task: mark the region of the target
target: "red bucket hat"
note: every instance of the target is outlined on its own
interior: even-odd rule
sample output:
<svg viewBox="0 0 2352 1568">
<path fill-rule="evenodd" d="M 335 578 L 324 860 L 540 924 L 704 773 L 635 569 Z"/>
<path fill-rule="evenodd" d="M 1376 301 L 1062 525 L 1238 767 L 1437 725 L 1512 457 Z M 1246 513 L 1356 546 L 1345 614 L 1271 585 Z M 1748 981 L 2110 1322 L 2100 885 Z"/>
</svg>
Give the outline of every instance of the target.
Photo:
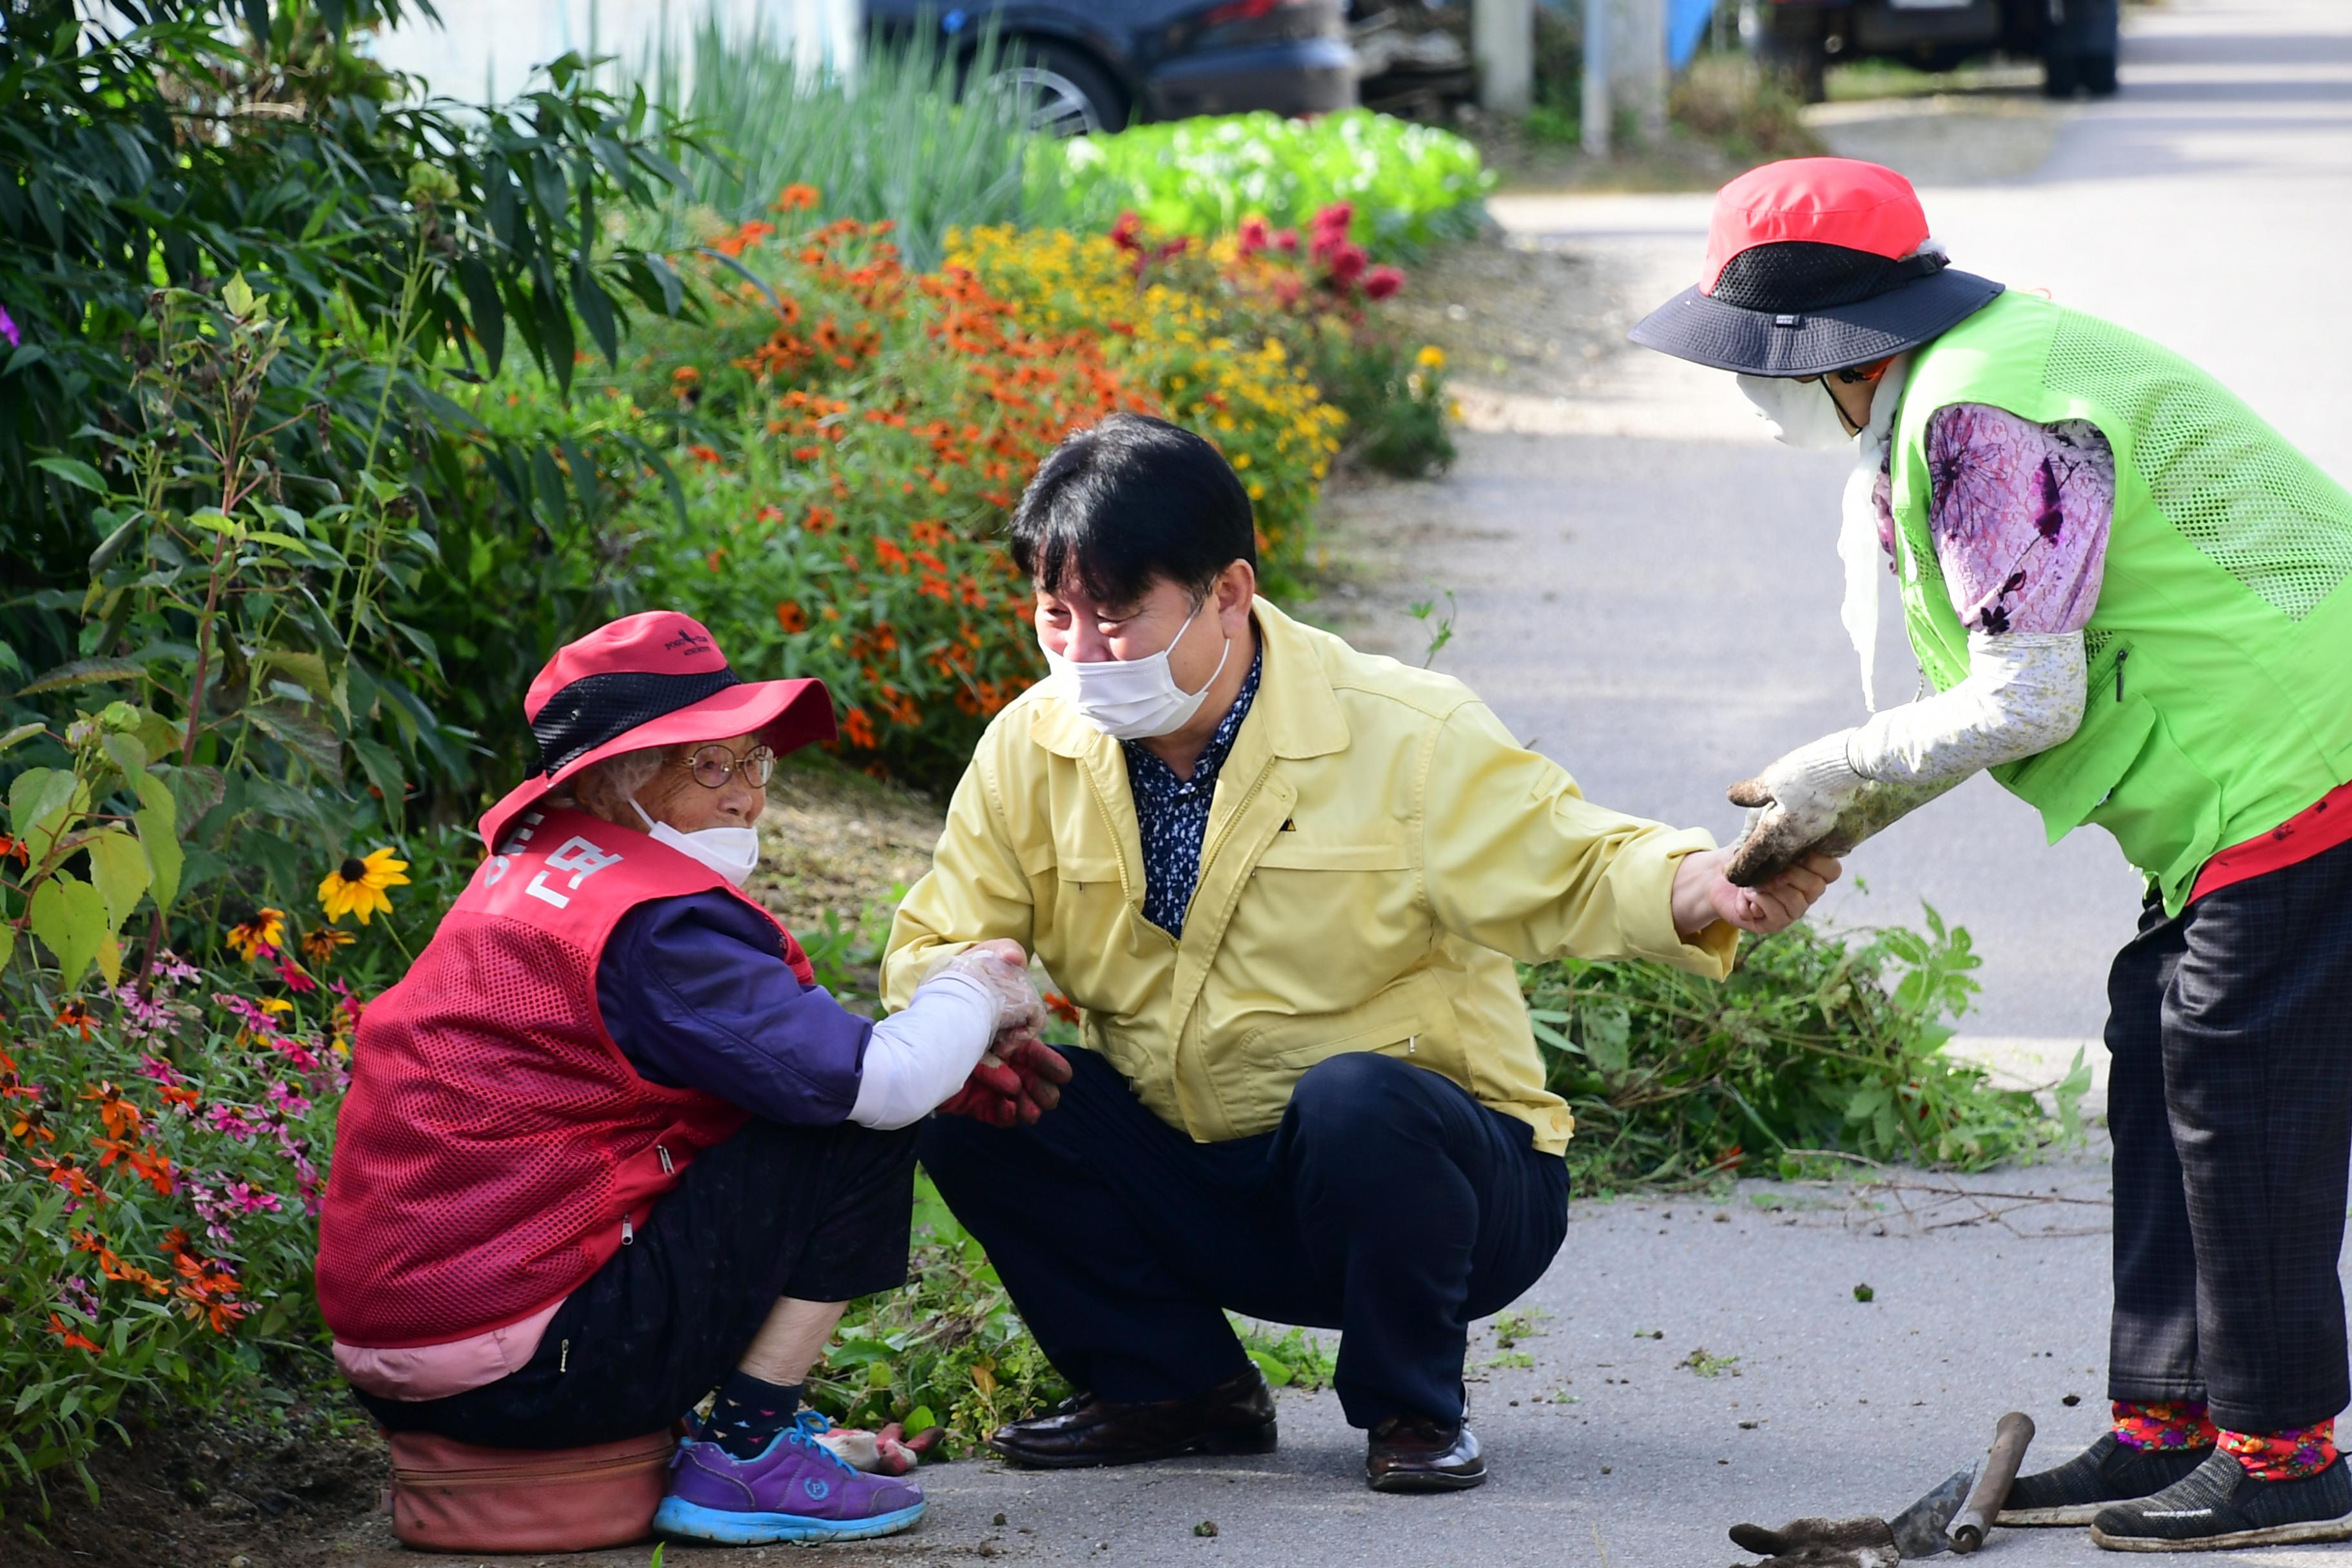
<svg viewBox="0 0 2352 1568">
<path fill-rule="evenodd" d="M 1716 197 L 1701 280 L 1643 319 L 1628 333 L 1632 341 L 1699 363 L 1759 376 L 1801 377 L 1873 362 L 1927 342 L 1978 310 L 2003 291 L 2003 284 L 1951 268 L 1939 248 L 1921 249 L 1930 237 L 1924 211 L 1910 183 L 1895 170 L 1842 158 L 1806 158 L 1767 163 L 1728 183 Z"/>
<path fill-rule="evenodd" d="M 835 721 L 824 683 L 810 679 L 744 682 L 734 674 L 706 627 L 684 613 L 656 611 L 622 617 L 562 647 L 539 673 L 526 694 L 524 709 L 540 752 L 540 770 L 500 800 L 480 821 L 482 837 L 494 851 L 515 816 L 587 767 L 618 753 L 756 734 L 779 755 L 835 736 Z"/>
</svg>

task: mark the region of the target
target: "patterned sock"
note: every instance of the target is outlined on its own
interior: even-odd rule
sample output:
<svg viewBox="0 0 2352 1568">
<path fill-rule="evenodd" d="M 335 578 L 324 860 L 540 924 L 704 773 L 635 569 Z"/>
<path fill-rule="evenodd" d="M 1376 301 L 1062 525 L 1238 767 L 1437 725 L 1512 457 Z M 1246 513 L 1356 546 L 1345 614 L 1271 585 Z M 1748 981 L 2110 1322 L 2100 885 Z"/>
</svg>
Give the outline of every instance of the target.
<svg viewBox="0 0 2352 1568">
<path fill-rule="evenodd" d="M 740 1370 L 731 1373 L 716 1395 L 707 1436 L 732 1457 L 742 1459 L 754 1458 L 771 1444 L 778 1433 L 793 1423 L 805 1384 L 781 1385 L 761 1381 Z"/>
<path fill-rule="evenodd" d="M 2211 1447 L 2217 1431 L 2202 1401 L 2153 1402 L 2115 1401 L 2112 1406 L 2115 1436 L 2122 1446 L 2140 1450 L 2189 1450 Z"/>
<path fill-rule="evenodd" d="M 2251 1477 L 2269 1482 L 2306 1478 L 2326 1468 L 2339 1455 L 2334 1437 L 2333 1418 L 2309 1426 L 2269 1433 L 2242 1433 L 2222 1430 L 2218 1438 L 2221 1448 L 2236 1458 Z"/>
</svg>

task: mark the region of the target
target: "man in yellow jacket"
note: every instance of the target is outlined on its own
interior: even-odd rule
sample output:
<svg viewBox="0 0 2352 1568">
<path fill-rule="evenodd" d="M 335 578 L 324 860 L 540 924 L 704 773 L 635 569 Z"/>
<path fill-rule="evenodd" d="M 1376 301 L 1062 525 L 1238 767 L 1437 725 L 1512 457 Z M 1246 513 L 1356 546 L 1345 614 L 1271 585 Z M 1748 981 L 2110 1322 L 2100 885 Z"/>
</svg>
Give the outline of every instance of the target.
<svg viewBox="0 0 2352 1568">
<path fill-rule="evenodd" d="M 1589 805 L 1559 766 L 1524 748 L 1458 680 L 1361 654 L 1255 597 L 1254 524 L 1245 489 L 1213 447 L 1161 421 L 1120 415 L 1071 438 L 1040 468 L 1013 518 L 1012 552 L 1036 589 L 1036 626 L 1053 673 L 993 721 L 955 794 L 934 867 L 899 909 L 884 968 L 888 1001 L 901 1006 L 934 964 L 975 942 L 1009 938 L 1033 950 L 1083 1013 L 1084 1043 L 1056 1110 L 1033 1126 L 1001 1129 L 945 1118 L 928 1124 L 920 1154 L 957 1217 L 981 1240 L 1044 1350 L 1081 1394 L 1060 1413 L 1003 1427 L 991 1446 L 1016 1464 L 1065 1468 L 1274 1447 L 1273 1399 L 1228 1327 L 1223 1310 L 1343 1331 L 1335 1384 L 1350 1424 L 1370 1430 L 1367 1479 L 1382 1491 L 1475 1487 L 1486 1468 L 1462 1414 L 1467 1322 L 1508 1305 L 1543 1273 L 1565 1236 L 1570 1112 L 1546 1085 L 1512 960 L 1650 958 L 1718 978 L 1728 970 L 1737 931 L 1772 931 L 1799 918 L 1837 870 L 1815 856 L 1759 889 L 1732 887 L 1711 839 Z"/>
</svg>

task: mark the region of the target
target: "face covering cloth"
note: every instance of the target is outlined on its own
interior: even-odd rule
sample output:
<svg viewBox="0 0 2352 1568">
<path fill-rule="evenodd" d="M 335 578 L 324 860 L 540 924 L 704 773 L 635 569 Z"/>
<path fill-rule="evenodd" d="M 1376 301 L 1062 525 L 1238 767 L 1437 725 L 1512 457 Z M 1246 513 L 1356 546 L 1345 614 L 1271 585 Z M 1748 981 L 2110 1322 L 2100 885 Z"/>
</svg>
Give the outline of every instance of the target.
<svg viewBox="0 0 2352 1568">
<path fill-rule="evenodd" d="M 1739 389 L 1781 444 L 1805 450 L 1837 450 L 1853 439 L 1831 395 L 1824 377 L 1805 381 L 1739 374 L 1735 377 Z"/>
<path fill-rule="evenodd" d="M 1909 356 L 1904 354 L 1889 364 L 1878 382 L 1867 424 L 1860 435 L 1854 467 L 1847 478 L 1843 495 L 1838 550 L 1844 574 L 1840 617 L 1858 657 L 1865 709 L 1875 712 L 1874 664 L 1878 631 L 1880 584 L 1887 574 L 1874 490 L 1885 466 L 1895 417 L 1907 374 Z"/>
<path fill-rule="evenodd" d="M 1229 638 L 1223 645 L 1216 668 L 1198 692 L 1185 692 L 1169 670 L 1171 650 L 1207 606 L 1205 600 L 1179 631 L 1167 650 L 1137 659 L 1076 662 L 1045 649 L 1051 677 L 1061 683 L 1063 693 L 1087 721 L 1114 740 L 1141 740 L 1165 735 L 1181 728 L 1195 716 L 1225 665 L 1233 646 Z"/>
<path fill-rule="evenodd" d="M 656 841 L 708 867 L 740 889 L 744 887 L 759 863 L 761 853 L 757 831 L 751 827 L 716 827 L 684 833 L 667 824 L 655 821 L 633 796 L 630 803 L 646 825 L 647 834 Z"/>
</svg>

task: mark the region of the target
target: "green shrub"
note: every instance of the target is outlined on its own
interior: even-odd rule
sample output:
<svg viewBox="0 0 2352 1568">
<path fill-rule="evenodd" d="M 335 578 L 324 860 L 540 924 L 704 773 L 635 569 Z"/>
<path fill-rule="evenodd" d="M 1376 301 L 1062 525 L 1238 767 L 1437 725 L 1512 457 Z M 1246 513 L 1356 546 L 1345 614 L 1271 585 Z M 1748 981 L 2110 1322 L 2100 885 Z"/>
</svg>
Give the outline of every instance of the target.
<svg viewBox="0 0 2352 1568">
<path fill-rule="evenodd" d="M 1378 255 L 1406 255 L 1432 242 L 1473 237 L 1483 221 L 1482 199 L 1495 183 L 1474 144 L 1450 132 L 1360 109 L 1301 121 L 1265 112 L 1144 125 L 1118 133 L 1042 145 L 1033 153 L 1039 183 L 1082 205 L 1133 209 L 1153 232 L 1206 238 L 1231 233 L 1253 214 L 1278 227 L 1304 228 L 1316 213 L 1337 203 L 1353 204 L 1353 237 Z"/>
<path fill-rule="evenodd" d="M 302 647 L 327 664 L 222 668 L 250 693 L 336 731 L 315 748 L 323 773 L 362 769 L 394 808 L 414 788 L 440 810 L 465 811 L 483 776 L 510 774 L 524 740 L 502 685 L 598 611 L 604 557 L 583 542 L 614 490 L 647 481 L 647 453 L 515 421 L 484 422 L 445 394 L 496 372 L 510 342 L 563 388 L 584 345 L 617 356 L 626 299 L 657 313 L 684 307 L 680 281 L 660 257 L 607 241 L 604 218 L 615 205 L 649 199 L 667 176 L 646 106 L 596 92 L 576 58 L 555 61 L 545 88 L 488 110 L 404 100 L 404 86 L 354 47 L 349 30 L 413 18 L 421 7 L 394 0 L 166 0 L 161 4 L 21 0 L 0 14 L 0 305 L 8 314 L 0 378 L 0 556 L 7 565 L 0 676 L 37 699 L 9 703 L 7 720 L 69 722 L 62 673 L 190 643 L 183 610 L 130 626 L 152 536 L 206 510 L 239 510 L 191 479 L 157 487 L 149 457 L 184 439 L 201 396 L 159 413 L 157 369 L 184 353 L 233 277 L 267 298 L 278 331 L 266 372 L 249 381 L 239 443 L 257 479 L 247 519 L 288 507 L 325 532 L 270 529 L 305 541 L 304 570 L 272 565 L 273 625 L 304 624 Z M 320 582 L 353 583 L 329 562 L 361 517 L 381 535 L 389 579 L 325 609 L 305 598 Z M 105 603 L 86 616 L 93 579 Z"/>
<path fill-rule="evenodd" d="M 1845 1152 L 1874 1159 L 1974 1169 L 2032 1157 L 2043 1143 L 2068 1134 L 2089 1074 L 2081 1068 L 2060 1089 L 2058 1116 L 2046 1116 L 2032 1094 L 1989 1088 L 1984 1071 L 1940 1054 L 1978 986 L 1970 973 L 1979 965 L 1965 929 L 1950 928 L 1929 908 L 1924 933 L 1899 926 L 1844 935 L 1803 922 L 1779 935 L 1743 942 L 1737 969 L 1721 985 L 1652 963 L 1600 964 L 1569 961 L 1521 969 L 1537 1037 L 1551 1058 L 1550 1087 L 1568 1099 L 1579 1122 L 1569 1157 L 1580 1191 L 1699 1183 L 1735 1173 L 1797 1173 L 1810 1152 Z"/>
</svg>

